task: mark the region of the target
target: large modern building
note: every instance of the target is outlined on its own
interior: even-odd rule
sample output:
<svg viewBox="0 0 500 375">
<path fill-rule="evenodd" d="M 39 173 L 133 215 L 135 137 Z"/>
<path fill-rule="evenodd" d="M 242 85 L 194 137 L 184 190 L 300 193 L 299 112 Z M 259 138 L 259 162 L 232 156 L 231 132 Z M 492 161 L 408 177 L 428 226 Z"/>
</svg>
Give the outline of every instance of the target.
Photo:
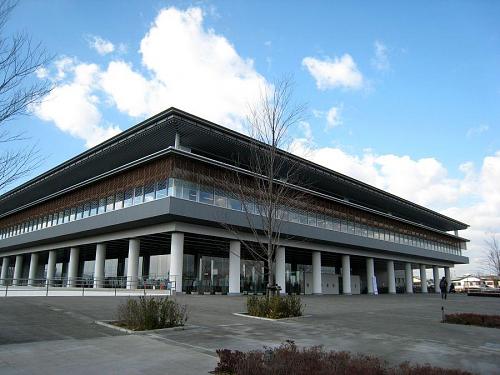
<svg viewBox="0 0 500 375">
<path fill-rule="evenodd" d="M 266 283 L 264 262 L 253 254 L 252 243 L 258 240 L 248 224 L 253 214 L 258 224 L 258 210 L 250 212 L 232 192 L 230 175 L 245 174 L 256 142 L 248 137 L 174 108 L 170 108 L 0 196 L 0 255 L 2 283 L 34 286 L 47 284 L 65 287 L 83 286 L 99 288 L 117 284 L 132 289 L 146 287 L 167 281 L 177 292 L 248 293 L 263 291 Z M 276 183 L 287 184 L 288 189 L 301 191 L 307 199 L 298 200 L 284 210 L 279 247 L 276 252 L 276 281 L 286 292 L 335 294 L 413 292 L 413 269 L 419 269 L 423 292 L 427 292 L 426 269 L 433 269 L 434 280 L 438 280 L 440 269 L 450 279 L 450 267 L 469 262 L 462 254 L 468 242 L 457 233 L 467 228 L 466 224 L 286 152 L 280 152 L 282 160 L 298 165 L 307 182 L 302 186 L 293 185 L 281 179 Z"/>
</svg>

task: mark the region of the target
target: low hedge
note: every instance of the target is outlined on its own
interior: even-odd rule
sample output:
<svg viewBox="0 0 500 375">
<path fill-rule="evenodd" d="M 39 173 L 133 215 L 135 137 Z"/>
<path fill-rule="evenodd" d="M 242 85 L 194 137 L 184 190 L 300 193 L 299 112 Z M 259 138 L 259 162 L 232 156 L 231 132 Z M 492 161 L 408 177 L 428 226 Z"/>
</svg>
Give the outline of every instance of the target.
<svg viewBox="0 0 500 375">
<path fill-rule="evenodd" d="M 425 365 L 413 365 L 406 362 L 391 368 L 387 363 L 377 357 L 345 352 L 324 351 L 321 347 L 298 349 L 293 341 L 288 341 L 275 348 L 265 348 L 261 350 L 247 352 L 233 351 L 227 349 L 217 350 L 219 361 L 213 373 L 219 375 L 301 375 L 305 374 L 326 375 L 473 375 L 469 372 L 455 369 L 447 369 Z"/>
<path fill-rule="evenodd" d="M 300 297 L 296 295 L 281 296 L 277 295 L 275 296 L 249 296 L 247 300 L 247 306 L 248 314 L 254 316 L 275 319 L 302 316 L 303 312 L 303 306 Z"/>
<path fill-rule="evenodd" d="M 485 327 L 496 328 L 500 328 L 500 315 L 488 315 L 469 313 L 456 313 L 452 314 L 446 314 L 445 317 L 444 322 L 453 324 L 472 325 Z"/>
<path fill-rule="evenodd" d="M 149 330 L 174 327 L 179 326 L 183 326 L 187 320 L 187 309 L 186 305 L 181 305 L 174 300 L 167 297 L 142 296 L 138 298 L 130 298 L 124 303 L 119 306 L 117 316 L 118 320 L 117 325 L 133 330 L 141 331 L 142 330 Z"/>
</svg>

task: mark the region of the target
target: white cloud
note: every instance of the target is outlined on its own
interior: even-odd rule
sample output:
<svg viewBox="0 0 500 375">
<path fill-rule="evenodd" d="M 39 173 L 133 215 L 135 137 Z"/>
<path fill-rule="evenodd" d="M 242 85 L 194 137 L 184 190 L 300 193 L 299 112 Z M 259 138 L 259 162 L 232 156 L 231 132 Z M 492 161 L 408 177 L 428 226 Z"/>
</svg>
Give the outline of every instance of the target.
<svg viewBox="0 0 500 375">
<path fill-rule="evenodd" d="M 468 129 L 466 136 L 469 137 L 477 136 L 489 130 L 489 126 L 487 125 L 484 124 Z"/>
<path fill-rule="evenodd" d="M 328 58 L 326 60 L 322 60 L 311 57 L 305 57 L 302 61 L 302 65 L 305 66 L 316 81 L 317 88 L 321 90 L 336 88 L 358 89 L 363 87 L 364 81 L 363 76 L 357 67 L 352 57 L 348 54 L 344 54 L 341 58 L 336 57 L 332 60 Z"/>
<path fill-rule="evenodd" d="M 470 264 L 456 266 L 454 273 L 458 275 L 467 272 L 477 272 L 482 270 L 484 241 L 490 233 L 500 233 L 500 188 L 498 182 L 500 178 L 500 151 L 483 159 L 481 166 L 478 171 L 470 161 L 459 166 L 461 176 L 452 178 L 443 164 L 434 158 L 423 158 L 416 160 L 409 157 L 389 154 L 379 155 L 368 149 L 363 151 L 361 155 L 351 154 L 337 147 L 317 147 L 311 138 L 298 138 L 292 143 L 291 151 L 312 161 L 422 205 L 469 224 L 471 228 L 460 234 L 471 240 L 464 255 L 470 257 Z"/>
<path fill-rule="evenodd" d="M 161 11 L 140 44 L 140 52 L 143 66 L 146 70 L 145 75 L 130 64 L 123 61 L 112 61 L 102 75 L 102 88 L 116 104 L 119 110 L 132 116 L 148 116 L 171 106 L 194 112 L 200 116 L 238 130 L 243 130 L 242 124 L 250 104 L 257 98 L 261 88 L 268 84 L 264 77 L 257 73 L 252 60 L 242 58 L 228 39 L 203 26 L 203 14 L 201 8 L 192 8 L 182 11 L 172 7 Z"/>
<path fill-rule="evenodd" d="M 102 116 L 98 108 L 99 98 L 95 95 L 94 88 L 99 72 L 99 67 L 94 64 L 78 63 L 72 59 L 64 58 L 64 60 L 56 62 L 56 78 L 65 77 L 69 74 L 73 77 L 66 82 L 57 85 L 44 101 L 34 107 L 35 114 L 43 120 L 53 122 L 59 129 L 85 141 L 87 147 L 93 146 L 118 133 L 120 130 L 117 126 L 103 125 Z"/>
<path fill-rule="evenodd" d="M 327 124 L 328 128 L 333 128 L 341 124 L 342 122 L 340 118 L 341 107 L 336 107 L 334 106 L 329 109 L 326 116 Z"/>
<path fill-rule="evenodd" d="M 375 41 L 374 44 L 375 56 L 372 58 L 371 63 L 374 68 L 378 70 L 382 71 L 390 69 L 390 64 L 388 56 L 388 49 L 383 43 L 379 41 Z"/>
<path fill-rule="evenodd" d="M 99 36 L 93 36 L 93 35 L 88 37 L 88 42 L 90 47 L 95 50 L 101 55 L 105 55 L 110 53 L 114 51 L 115 47 L 113 43 L 108 40 L 106 40 Z"/>
</svg>

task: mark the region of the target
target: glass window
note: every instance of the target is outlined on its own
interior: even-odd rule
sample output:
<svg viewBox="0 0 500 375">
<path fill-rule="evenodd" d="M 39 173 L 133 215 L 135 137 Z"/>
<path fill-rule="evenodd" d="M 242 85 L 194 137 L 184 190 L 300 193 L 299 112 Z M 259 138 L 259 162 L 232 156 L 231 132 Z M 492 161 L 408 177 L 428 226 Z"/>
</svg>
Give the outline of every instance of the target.
<svg viewBox="0 0 500 375">
<path fill-rule="evenodd" d="M 322 214 L 317 214 L 317 226 L 321 228 L 325 228 L 326 227 L 324 215 Z"/>
<path fill-rule="evenodd" d="M 99 204 L 98 200 L 93 200 L 92 202 L 91 200 L 90 211 L 90 216 L 92 216 L 96 215 L 98 211 L 98 206 Z"/>
<path fill-rule="evenodd" d="M 228 198 L 228 208 L 235 210 L 242 210 L 242 204 L 240 200 L 232 198 Z"/>
<path fill-rule="evenodd" d="M 97 212 L 98 214 L 102 214 L 102 213 L 106 212 L 106 198 L 100 198 L 98 201 L 98 208 Z"/>
<path fill-rule="evenodd" d="M 123 207 L 128 207 L 132 206 L 133 202 L 133 190 L 131 189 L 129 189 L 125 191 L 124 196 L 124 202 Z"/>
<path fill-rule="evenodd" d="M 135 205 L 143 203 L 144 199 L 144 190 L 142 186 L 138 186 L 140 187 L 136 187 L 134 191 L 134 199 L 133 204 Z"/>
<path fill-rule="evenodd" d="M 220 207 L 224 207 L 225 208 L 227 203 L 227 199 L 223 191 L 217 189 L 215 190 L 214 203 L 215 205 Z"/>
<path fill-rule="evenodd" d="M 64 212 L 63 223 L 65 223 L 69 222 L 70 213 L 70 209 L 65 209 Z"/>
<path fill-rule="evenodd" d="M 76 218 L 77 220 L 82 218 L 83 216 L 83 207 L 84 206 L 80 205 L 77 207 Z"/>
<path fill-rule="evenodd" d="M 162 181 L 158 181 L 156 187 L 156 199 L 160 199 L 166 197 L 167 195 L 167 180 L 160 180 Z"/>
<path fill-rule="evenodd" d="M 114 208 L 115 210 L 123 208 L 123 203 L 124 205 L 123 199 L 124 201 L 124 196 L 123 192 L 117 192 L 115 196 Z"/>
<path fill-rule="evenodd" d="M 210 187 L 201 185 L 203 186 L 200 186 L 200 197 L 199 202 L 209 204 L 213 205 L 214 203 L 214 189 Z"/>
<path fill-rule="evenodd" d="M 182 194 L 182 198 L 185 199 L 193 201 L 197 201 L 197 184 L 189 182 L 184 181 L 183 184 Z"/>
<path fill-rule="evenodd" d="M 114 210 L 114 195 L 111 195 L 107 197 L 106 202 L 106 212 L 108 212 Z"/>
<path fill-rule="evenodd" d="M 336 217 L 333 217 L 332 222 L 332 229 L 335 231 L 340 231 L 340 219 Z"/>
<path fill-rule="evenodd" d="M 82 217 L 85 218 L 89 217 L 90 216 L 90 212 L 91 206 L 90 202 L 86 202 L 83 207 L 83 213 Z"/>
<path fill-rule="evenodd" d="M 65 212 L 61 211 L 59 213 L 58 211 L 57 218 L 57 225 L 59 225 L 63 223 L 63 219 L 64 213 Z"/>
<path fill-rule="evenodd" d="M 181 195 L 179 194 L 175 194 L 182 189 L 177 189 L 178 181 L 177 179 L 173 178 L 169 178 L 168 181 L 168 195 L 170 196 L 174 196 L 178 197 Z"/>
<path fill-rule="evenodd" d="M 309 225 L 316 226 L 316 214 L 314 213 L 308 213 L 307 218 L 307 224 Z"/>
<path fill-rule="evenodd" d="M 72 221 L 76 220 L 76 207 L 72 207 L 70 211 L 70 221 Z"/>
<path fill-rule="evenodd" d="M 153 182 L 146 184 L 146 185 L 144 189 L 144 201 L 147 202 L 153 201 L 155 198 L 155 183 Z"/>
</svg>

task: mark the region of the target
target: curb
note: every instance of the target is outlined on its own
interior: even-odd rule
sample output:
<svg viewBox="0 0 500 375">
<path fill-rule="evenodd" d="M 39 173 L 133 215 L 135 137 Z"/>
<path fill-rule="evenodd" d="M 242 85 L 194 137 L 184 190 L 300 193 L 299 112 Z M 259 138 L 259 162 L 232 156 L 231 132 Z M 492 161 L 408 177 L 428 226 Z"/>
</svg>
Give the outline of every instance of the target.
<svg viewBox="0 0 500 375">
<path fill-rule="evenodd" d="M 172 331 L 190 330 L 191 329 L 198 328 L 198 326 L 192 325 L 188 325 L 173 327 L 158 329 L 138 331 L 131 330 L 126 328 L 117 326 L 112 323 L 117 321 L 115 320 L 105 320 L 101 321 L 97 320 L 94 323 L 105 327 L 123 332 L 129 334 L 136 334 L 141 335 L 153 333 L 158 333 Z"/>
<path fill-rule="evenodd" d="M 293 317 L 282 318 L 276 319 L 261 317 L 254 316 L 247 314 L 249 313 L 242 312 L 240 313 L 232 313 L 233 315 L 242 317 L 255 319 L 269 321 L 275 322 L 286 321 L 293 319 L 302 318 L 307 318 L 313 316 L 311 315 L 304 315 Z"/>
</svg>

